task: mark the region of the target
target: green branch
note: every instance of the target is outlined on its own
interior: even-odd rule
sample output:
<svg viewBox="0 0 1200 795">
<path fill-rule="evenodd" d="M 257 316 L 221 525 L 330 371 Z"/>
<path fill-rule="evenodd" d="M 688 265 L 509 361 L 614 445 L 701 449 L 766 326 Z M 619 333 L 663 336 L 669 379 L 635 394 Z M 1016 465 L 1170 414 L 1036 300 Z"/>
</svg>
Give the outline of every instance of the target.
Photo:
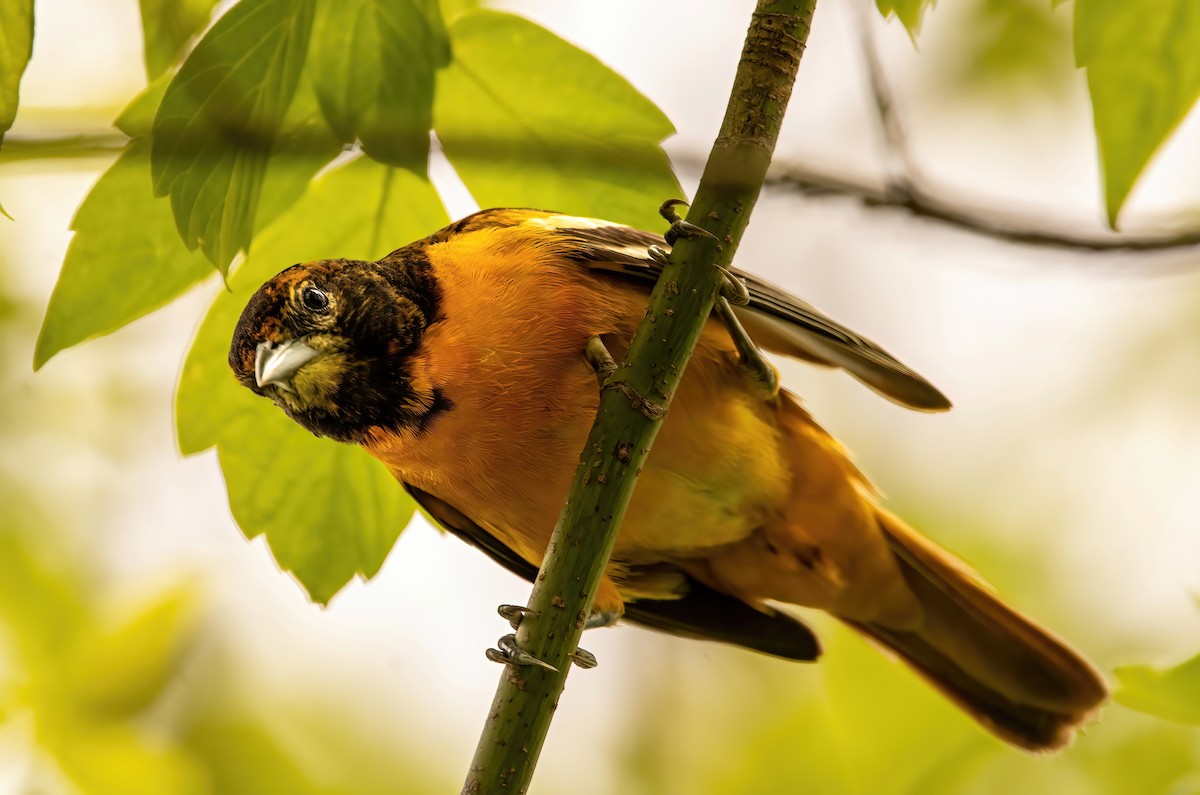
<svg viewBox="0 0 1200 795">
<path fill-rule="evenodd" d="M 570 667 L 569 654 L 575 650 L 639 473 L 688 360 L 714 304 L 723 276 L 714 265 L 728 266 L 760 192 L 771 159 L 810 26 L 816 0 L 760 0 L 751 22 L 723 124 L 711 152 L 687 221 L 710 231 L 716 238 L 681 238 L 652 293 L 646 317 L 637 329 L 625 361 L 604 383 L 598 414 L 582 454 L 566 504 L 555 529 L 528 605 L 531 611 L 517 631 L 518 646 L 557 669 L 552 671 L 532 666 L 506 666 L 464 786 L 463 793 L 525 793 Z"/>
</svg>

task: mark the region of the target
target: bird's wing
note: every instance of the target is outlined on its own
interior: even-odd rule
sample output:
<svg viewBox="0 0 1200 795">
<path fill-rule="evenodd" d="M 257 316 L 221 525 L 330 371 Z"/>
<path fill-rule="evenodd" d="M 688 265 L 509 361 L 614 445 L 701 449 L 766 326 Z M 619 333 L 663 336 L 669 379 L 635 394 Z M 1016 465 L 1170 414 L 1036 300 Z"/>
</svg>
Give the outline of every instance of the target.
<svg viewBox="0 0 1200 795">
<path fill-rule="evenodd" d="M 625 619 L 645 627 L 688 638 L 725 642 L 782 658 L 800 661 L 815 661 L 822 651 L 818 639 L 805 624 L 787 614 L 760 612 L 741 601 L 712 589 L 686 576 L 686 587 L 680 598 L 669 600 L 640 600 L 626 603 Z M 480 549 L 493 560 L 523 579 L 532 582 L 538 573 L 538 568 L 522 558 L 475 522 L 448 503 L 407 483 L 402 483 L 404 488 L 439 526 L 471 545 Z"/>
<path fill-rule="evenodd" d="M 782 288 L 749 273 L 733 268 L 732 272 L 746 283 L 751 300 L 747 306 L 733 308 L 754 341 L 766 350 L 828 366 L 839 367 L 884 396 L 908 408 L 925 411 L 944 411 L 951 407 L 949 400 L 929 382 L 870 340 L 845 327 Z M 530 213 L 518 222 L 550 229 L 562 242 L 562 256 L 592 270 L 606 272 L 654 283 L 663 267 L 645 253 L 649 245 L 667 248 L 663 237 L 630 227 L 554 214 Z M 510 224 L 518 219 L 510 214 L 506 219 Z"/>
</svg>

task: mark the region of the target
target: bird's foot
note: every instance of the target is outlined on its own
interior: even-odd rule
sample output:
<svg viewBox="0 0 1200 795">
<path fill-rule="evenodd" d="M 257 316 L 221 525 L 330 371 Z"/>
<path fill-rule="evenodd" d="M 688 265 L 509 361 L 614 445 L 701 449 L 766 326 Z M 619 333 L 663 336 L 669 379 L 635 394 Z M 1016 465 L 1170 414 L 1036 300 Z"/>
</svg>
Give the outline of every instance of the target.
<svg viewBox="0 0 1200 795">
<path fill-rule="evenodd" d="M 499 615 L 507 621 L 514 630 L 518 629 L 521 622 L 525 615 L 536 615 L 536 611 L 521 605 L 502 604 L 498 606 L 497 611 Z"/>
<path fill-rule="evenodd" d="M 716 240 L 716 236 L 704 229 L 683 219 L 674 209 L 678 206 L 687 206 L 687 202 L 680 199 L 669 199 L 660 206 L 659 214 L 671 224 L 664 237 L 668 245 L 674 246 L 678 239 L 682 237 L 693 238 L 707 237 Z"/>
<path fill-rule="evenodd" d="M 673 247 L 680 237 L 706 237 L 716 240 L 716 236 L 704 229 L 686 221 L 675 211 L 675 207 L 685 205 L 683 200 L 671 199 L 661 205 L 659 211 L 661 216 L 672 224 L 664 237 L 667 243 Z M 750 300 L 749 291 L 744 281 L 722 266 L 714 266 L 721 272 L 724 278 L 721 295 L 734 305 L 741 306 L 749 305 Z M 648 257 L 664 266 L 669 261 L 670 252 L 660 246 L 652 245 L 647 248 Z"/>
<path fill-rule="evenodd" d="M 594 371 L 601 387 L 604 387 L 608 379 L 617 369 L 617 365 L 600 336 L 590 337 L 584 351 L 585 358 Z"/>
<path fill-rule="evenodd" d="M 723 283 L 714 308 L 727 328 L 738 352 L 739 363 L 750 381 L 766 399 L 773 398 L 779 391 L 778 372 L 749 336 L 734 313 L 731 306 L 748 306 L 751 300 L 749 289 L 744 281 L 728 269 L 718 265 L 714 265 L 723 275 Z M 659 212 L 672 225 L 665 236 L 666 242 L 672 246 L 681 237 L 702 237 L 717 238 L 711 232 L 689 223 L 681 218 L 674 208 L 687 203 L 677 199 L 671 199 L 661 205 Z M 647 251 L 651 259 L 665 265 L 671 255 L 660 246 L 650 246 Z"/>
<path fill-rule="evenodd" d="M 779 381 L 778 372 L 746 332 L 726 298 L 722 296 L 717 298 L 715 308 L 719 317 L 726 327 L 738 353 L 738 361 L 743 373 L 766 400 L 776 397 L 779 390 Z"/>
<path fill-rule="evenodd" d="M 517 646 L 515 634 L 508 634 L 499 639 L 497 648 L 490 648 L 485 651 L 485 655 L 490 661 L 517 666 L 533 665 L 555 673 L 558 669 Z"/>
<path fill-rule="evenodd" d="M 621 617 L 621 613 L 616 611 L 605 611 L 603 612 L 592 612 L 585 621 L 584 630 L 594 629 L 614 626 Z"/>
<path fill-rule="evenodd" d="M 484 654 L 491 661 L 518 666 L 532 665 L 553 671 L 558 669 L 517 646 L 515 634 L 508 634 L 498 641 L 498 648 L 488 648 Z M 503 604 L 497 607 L 498 614 L 507 621 L 515 631 L 527 614 L 537 616 L 537 612 L 526 606 Z M 579 667 L 585 669 L 595 668 L 598 664 L 596 656 L 580 647 L 568 655 L 572 662 Z M 616 622 L 619 615 L 612 613 L 594 613 L 585 624 L 585 629 L 597 626 L 608 626 Z M 592 620 L 600 621 L 593 625 Z"/>
<path fill-rule="evenodd" d="M 729 270 L 719 265 L 713 265 L 717 270 L 721 272 L 724 278 L 724 282 L 721 288 L 721 296 L 730 303 L 737 306 L 745 306 L 749 305 L 751 298 L 748 287 L 744 281 Z"/>
</svg>

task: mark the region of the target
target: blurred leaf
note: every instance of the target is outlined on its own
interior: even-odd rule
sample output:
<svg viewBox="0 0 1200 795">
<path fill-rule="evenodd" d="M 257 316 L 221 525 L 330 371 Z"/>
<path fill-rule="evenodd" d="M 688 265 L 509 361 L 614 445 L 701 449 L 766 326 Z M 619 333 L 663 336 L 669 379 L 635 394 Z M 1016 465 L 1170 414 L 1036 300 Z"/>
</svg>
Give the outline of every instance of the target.
<svg viewBox="0 0 1200 795">
<path fill-rule="evenodd" d="M 319 101 L 332 129 L 348 144 L 360 139 L 366 152 L 376 160 L 424 174 L 427 164 L 436 71 L 449 60 L 449 44 L 438 4 L 432 0 L 325 0 L 319 7 L 314 29 L 311 62 Z"/>
<path fill-rule="evenodd" d="M 272 672 L 271 687 L 247 674 L 247 648 L 240 633 L 227 634 L 229 622 L 214 623 L 215 635 L 201 647 L 205 659 L 182 673 L 180 650 L 191 650 L 198 594 L 186 580 L 141 602 L 112 604 L 103 581 L 76 564 L 81 538 L 56 534 L 54 526 L 25 503 L 26 492 L 0 476 L 0 648 L 0 734 L 4 738 L 5 781 L 22 793 L 72 792 L 100 795 L 377 795 L 402 791 L 413 795 L 446 791 L 446 781 L 431 782 L 431 742 L 397 733 L 394 716 L 382 714 L 364 691 L 329 685 L 338 678 L 337 666 L 322 664 L 302 681 Z"/>
<path fill-rule="evenodd" d="M 317 784 L 314 780 L 320 778 L 307 769 L 310 763 L 306 754 L 286 745 L 286 732 L 271 731 L 271 721 L 261 718 L 237 720 L 222 716 L 199 721 L 189 730 L 188 743 L 207 759 L 213 774 L 212 791 L 226 795 L 329 795 L 337 791 Z"/>
<path fill-rule="evenodd" d="M 91 795 L 207 795 L 208 791 L 205 773 L 184 750 L 128 723 L 79 723 L 66 722 L 42 728 L 42 741 L 55 756 L 59 764 L 84 793 Z"/>
<path fill-rule="evenodd" d="M 133 138 L 149 134 L 152 129 L 153 121 L 171 79 L 171 75 L 163 74 L 156 78 L 145 88 L 125 107 L 114 121 L 114 126 L 127 135 Z"/>
<path fill-rule="evenodd" d="M 1195 795 L 1200 792 L 1200 748 L 1194 731 L 1136 714 L 1112 709 L 1112 713 L 1102 716 L 1105 725 L 1092 730 L 1085 730 L 1085 735 L 1065 753 L 1069 761 L 1088 777 L 1087 786 L 1075 788 L 1090 795 L 1142 795 L 1146 793 L 1169 793 L 1173 795 Z M 1031 791 L 1028 786 L 1012 788 L 1006 791 Z M 1106 735 L 1103 729 L 1112 729 Z"/>
<path fill-rule="evenodd" d="M 206 26 L 217 0 L 139 0 L 143 29 L 143 44 L 145 65 L 148 77 L 153 80 L 163 74 L 176 60 L 189 40 Z"/>
<path fill-rule="evenodd" d="M 435 766 L 419 737 L 386 732 L 397 724 L 353 717 L 344 697 L 333 698 L 333 692 L 309 689 L 280 700 L 256 693 L 249 698 L 226 697 L 200 706 L 186 730 L 186 745 L 204 762 L 211 775 L 211 792 L 225 795 L 419 795 L 448 792 L 445 781 L 431 783 L 429 772 Z"/>
<path fill-rule="evenodd" d="M 727 771 L 709 793 L 728 795 L 780 793 L 837 793 L 843 795 L 906 793 L 958 795 L 968 790 L 955 785 L 1004 749 L 902 665 L 885 656 L 840 624 L 821 622 L 820 635 L 827 649 L 816 672 L 823 675 L 806 698 L 780 694 L 770 715 L 745 717 L 758 730 L 746 737 L 742 746 L 725 749 Z"/>
<path fill-rule="evenodd" d="M 936 42 L 926 39 L 931 55 L 936 49 L 943 57 L 935 57 L 931 71 L 942 101 L 949 105 L 967 100 L 982 101 L 994 106 L 1007 100 L 1026 104 L 1032 99 L 1062 103 L 1066 93 L 1074 88 L 1076 74 L 1071 51 L 1071 27 L 1069 14 L 1053 14 L 1045 0 L 970 0 L 959 5 L 952 25 L 939 26 Z"/>
<path fill-rule="evenodd" d="M 356 573 L 373 576 L 413 511 L 412 504 L 386 470 L 360 449 L 313 437 L 269 402 L 237 384 L 228 368 L 227 354 L 234 326 L 250 296 L 266 280 L 294 262 L 333 257 L 376 258 L 447 223 L 446 214 L 431 185 L 423 178 L 361 157 L 320 177 L 291 211 L 262 233 L 252 255 L 231 279 L 231 292 L 220 294 L 204 320 L 185 362 L 177 397 L 177 432 L 183 453 L 194 453 L 217 444 L 234 516 L 248 537 L 264 533 L 280 565 L 295 573 L 315 600 L 327 600 Z"/>
<path fill-rule="evenodd" d="M 729 793 L 808 792 L 865 793 L 954 793 L 953 781 L 1002 748 L 905 667 L 883 655 L 847 629 L 830 623 L 820 631 L 827 648 L 821 663 L 826 679 L 818 694 L 801 702 L 792 712 L 765 721 L 760 735 L 747 738 L 746 758 L 730 769 L 734 775 L 716 792 Z"/>
<path fill-rule="evenodd" d="M 32 51 L 34 24 L 34 0 L 0 0 L 0 143 L 15 119 L 19 100 L 19 85 Z"/>
<path fill-rule="evenodd" d="M 120 614 L 110 625 L 94 625 L 76 641 L 74 653 L 66 660 L 65 679 L 68 687 L 83 709 L 110 718 L 130 716 L 143 710 L 159 697 L 167 683 L 178 675 L 178 666 L 183 653 L 192 640 L 196 629 L 197 593 L 185 583 L 181 583 Z"/>
<path fill-rule="evenodd" d="M 308 45 L 315 0 L 242 0 L 219 19 L 192 51 L 168 87 L 154 121 L 151 160 L 156 195 L 170 195 L 177 228 L 190 250 L 199 247 L 224 274 L 236 254 L 249 246 L 267 162 L 286 111 L 297 88 Z"/>
<path fill-rule="evenodd" d="M 491 11 L 478 11 L 461 16 L 450 28 L 453 60 L 440 74 L 434 109 L 435 129 L 448 157 L 478 203 L 483 207 L 502 206 L 535 207 L 604 218 L 653 229 L 662 225 L 655 211 L 664 197 L 683 195 L 659 142 L 675 130 L 660 110 L 624 79 L 590 55 L 523 18 Z"/>
<path fill-rule="evenodd" d="M 1146 666 L 1129 666 L 1117 668 L 1115 672 L 1121 684 L 1121 689 L 1113 696 L 1117 702 L 1131 708 L 1169 720 L 1190 725 L 1200 725 L 1200 654 L 1174 668 L 1164 670 Z"/>
<path fill-rule="evenodd" d="M 925 8 L 933 5 L 934 0 L 876 0 L 877 6 L 880 12 L 885 18 L 893 16 L 900 20 L 914 40 L 919 32 Z"/>
<path fill-rule="evenodd" d="M 176 233 L 168 203 L 155 198 L 151 192 L 149 141 L 135 139 L 89 192 L 70 226 L 76 232 L 68 247 L 61 273 L 51 296 L 34 352 L 34 369 L 39 368 L 57 353 L 85 340 L 111 332 L 171 301 L 213 272 L 204 258 L 185 249 Z"/>
<path fill-rule="evenodd" d="M 169 594 L 134 616 L 118 615 L 110 628 L 96 626 L 96 588 L 69 558 L 74 548 L 40 517 L 31 517 L 21 494 L 12 495 L 0 479 L 0 497 L 7 510 L 0 514 L 0 630 L 5 649 L 16 652 L 5 660 L 18 684 L 15 698 L 5 705 L 16 717 L 29 719 L 36 743 L 79 788 L 90 795 L 200 795 L 205 792 L 203 775 L 188 755 L 156 726 L 152 730 L 141 724 L 143 710 L 178 669 L 155 653 L 164 640 L 154 636 L 174 623 L 167 619 L 179 609 L 179 597 Z M 124 706 L 124 714 L 115 715 L 108 707 Z"/>
<path fill-rule="evenodd" d="M 442 18 L 447 23 L 452 23 L 457 20 L 460 16 L 480 8 L 482 4 L 482 0 L 441 0 L 440 5 Z"/>
<path fill-rule="evenodd" d="M 1156 0 L 1144 3 L 1131 3 L 1124 0 L 1077 0 L 1075 10 L 1075 53 L 1077 66 L 1086 68 L 1105 187 L 1105 200 L 1109 224 L 1115 228 L 1118 215 L 1129 193 L 1151 157 L 1182 120 L 1200 96 L 1200 6 L 1193 0 Z"/>
<path fill-rule="evenodd" d="M 0 516 L 0 630 L 5 630 L 24 668 L 36 670 L 52 666 L 60 659 L 64 650 L 89 615 L 79 590 L 61 568 L 53 564 L 46 553 L 48 547 L 40 546 L 23 527 L 17 527 L 10 517 Z M 12 503 L 6 498 L 6 511 Z"/>
</svg>

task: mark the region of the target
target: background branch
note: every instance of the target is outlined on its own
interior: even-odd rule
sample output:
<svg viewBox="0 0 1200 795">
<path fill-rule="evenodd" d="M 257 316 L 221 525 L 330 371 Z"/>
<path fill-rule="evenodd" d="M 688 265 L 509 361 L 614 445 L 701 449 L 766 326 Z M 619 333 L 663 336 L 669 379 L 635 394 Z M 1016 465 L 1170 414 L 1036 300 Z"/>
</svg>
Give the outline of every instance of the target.
<svg viewBox="0 0 1200 795">
<path fill-rule="evenodd" d="M 909 179 L 902 182 L 873 183 L 798 165 L 782 165 L 766 178 L 768 186 L 797 192 L 811 198 L 841 197 L 859 202 L 867 208 L 900 211 L 984 237 L 1008 243 L 1077 251 L 1128 253 L 1168 251 L 1200 246 L 1200 230 L 1194 229 L 1148 235 L 1079 231 L 1071 230 L 1069 222 L 1057 221 L 1047 222 L 980 204 L 973 208 L 964 197 L 934 192 Z"/>
<path fill-rule="evenodd" d="M 932 190 L 922 181 L 886 179 L 882 182 L 838 173 L 801 163 L 775 162 L 764 184 L 764 188 L 793 191 L 813 199 L 841 198 L 857 202 L 868 209 L 896 211 L 1005 243 L 1064 250 L 1104 253 L 1153 253 L 1192 248 L 1200 245 L 1200 229 L 1188 228 L 1175 231 L 1141 235 L 1077 229 L 1068 219 L 1046 221 L 1046 214 L 1040 212 L 1036 217 L 1000 209 L 986 199 L 975 201 L 952 190 Z M 115 132 L 41 137 L 9 134 L 0 153 L 0 166 L 45 159 L 89 158 L 117 155 L 130 140 L 123 133 Z M 675 154 L 672 159 L 678 167 L 699 170 L 704 166 L 698 157 Z M 1167 227 L 1177 225 L 1151 219 L 1145 222 L 1148 226 Z"/>
<path fill-rule="evenodd" d="M 886 78 L 874 35 L 874 24 L 879 18 L 878 9 L 874 0 L 857 0 L 852 3 L 855 13 L 855 24 L 859 38 L 860 52 L 867 72 L 868 80 L 885 146 L 886 166 L 889 181 L 903 184 L 917 172 L 906 143 L 907 137 L 890 85 Z"/>
<path fill-rule="evenodd" d="M 464 793 L 524 793 L 530 780 L 570 665 L 568 655 L 575 650 L 639 473 L 696 342 L 709 317 L 723 275 L 714 265 L 729 265 L 762 187 L 806 41 L 816 0 L 760 0 L 751 21 L 723 124 L 710 155 L 687 220 L 710 231 L 715 238 L 681 237 L 650 298 L 648 309 L 631 342 L 626 362 L 604 381 L 597 415 L 528 604 L 532 612 L 520 626 L 516 640 L 522 648 L 558 670 L 506 665 L 464 786 Z"/>
</svg>

